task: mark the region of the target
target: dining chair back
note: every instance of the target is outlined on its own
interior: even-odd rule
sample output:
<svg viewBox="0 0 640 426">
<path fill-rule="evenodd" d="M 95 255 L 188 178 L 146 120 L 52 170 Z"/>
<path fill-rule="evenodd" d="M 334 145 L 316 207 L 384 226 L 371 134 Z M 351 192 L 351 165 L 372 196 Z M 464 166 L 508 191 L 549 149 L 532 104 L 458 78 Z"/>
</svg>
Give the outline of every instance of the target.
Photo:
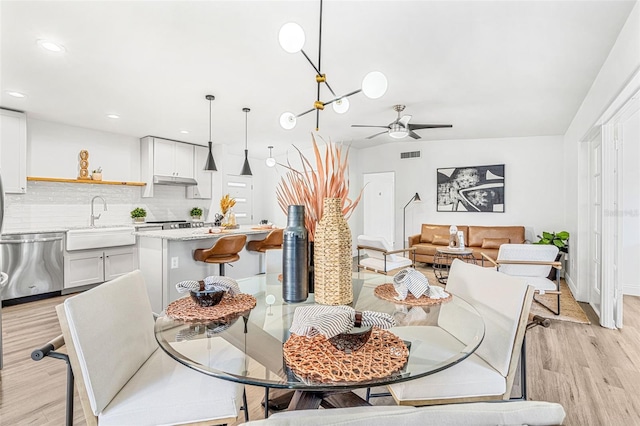
<svg viewBox="0 0 640 426">
<path fill-rule="evenodd" d="M 452 263 L 446 290 L 456 297 L 460 297 L 468 302 L 481 314 L 485 325 L 484 339 L 475 352 L 459 363 L 429 376 L 388 386 L 396 402 L 402 405 L 425 405 L 458 402 L 466 402 L 509 399 L 516 372 L 534 289 L 522 279 L 502 274 L 494 270 L 471 264 L 455 259 Z M 466 322 L 460 321 L 461 309 L 444 304 L 440 308 L 438 324 L 447 336 L 442 336 L 439 340 L 443 350 L 447 350 L 447 345 L 471 344 L 468 331 L 461 325 Z M 460 350 L 452 348 L 452 355 Z"/>
<path fill-rule="evenodd" d="M 125 424 L 148 425 L 195 423 L 220 419 L 222 423 L 235 419 L 238 414 L 236 401 L 242 399 L 243 385 L 213 378 L 185 367 L 168 356 L 158 345 L 155 339 L 153 315 L 141 271 L 134 271 L 92 289 L 69 298 L 56 308 L 86 420 L 88 425 L 120 425 Z M 241 356 L 236 363 L 239 371 L 242 367 Z"/>
</svg>

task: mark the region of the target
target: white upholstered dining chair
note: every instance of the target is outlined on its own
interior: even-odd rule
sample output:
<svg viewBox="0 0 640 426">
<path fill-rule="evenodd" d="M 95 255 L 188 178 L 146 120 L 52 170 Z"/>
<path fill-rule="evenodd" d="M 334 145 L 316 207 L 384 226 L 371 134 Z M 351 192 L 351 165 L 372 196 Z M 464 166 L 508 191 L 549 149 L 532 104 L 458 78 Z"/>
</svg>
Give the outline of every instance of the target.
<svg viewBox="0 0 640 426">
<path fill-rule="evenodd" d="M 141 271 L 134 271 L 68 299 L 56 308 L 86 420 L 88 425 L 152 425 L 197 424 L 219 424 L 236 420 L 243 393 L 243 384 L 217 379 L 183 366 L 160 349 L 154 335 L 154 319 Z M 229 369 L 231 364 L 240 372 L 244 366 L 243 355 L 233 347 L 226 347 L 216 354 Z"/>
<path fill-rule="evenodd" d="M 560 315 L 560 302 L 561 292 L 560 277 L 561 263 L 556 260 L 559 250 L 555 245 L 523 244 L 502 244 L 495 260 L 483 253 L 483 257 L 492 263 L 499 272 L 524 279 L 536 289 L 536 294 L 555 294 L 557 298 L 557 306 L 556 310 L 534 297 L 534 300 L 556 315 Z M 553 275 L 553 280 L 548 278 Z"/>
<path fill-rule="evenodd" d="M 415 268 L 415 248 L 409 248 L 394 250 L 390 243 L 384 237 L 361 235 L 358 238 L 358 268 L 368 269 L 378 273 L 386 274 L 394 270 L 411 266 Z M 411 258 L 405 257 L 399 254 L 407 252 Z M 367 257 L 363 258 L 360 253 L 366 253 Z"/>
<path fill-rule="evenodd" d="M 496 400 L 509 400 L 523 343 L 534 288 L 521 279 L 503 274 L 491 269 L 463 262 L 455 258 L 452 264 L 446 290 L 452 293 L 453 297 L 461 297 L 472 305 L 481 315 L 485 324 L 485 334 L 484 339 L 476 351 L 458 364 L 422 378 L 390 385 L 389 389 L 396 402 L 401 405 L 425 405 Z M 445 303 L 440 308 L 438 325 L 454 339 L 465 341 L 465 329 L 457 319 L 460 313 Z M 443 336 L 441 344 L 446 345 L 448 340 Z"/>
</svg>

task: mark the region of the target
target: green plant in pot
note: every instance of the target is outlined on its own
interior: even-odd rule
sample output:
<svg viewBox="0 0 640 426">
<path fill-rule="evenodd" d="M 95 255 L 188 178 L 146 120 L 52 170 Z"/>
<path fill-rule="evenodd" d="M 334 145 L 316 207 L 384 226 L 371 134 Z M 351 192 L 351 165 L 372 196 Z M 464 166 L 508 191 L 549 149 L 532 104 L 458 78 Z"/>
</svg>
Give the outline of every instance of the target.
<svg viewBox="0 0 640 426">
<path fill-rule="evenodd" d="M 566 231 L 562 231 L 557 233 L 553 232 L 551 233 L 546 231 L 542 233 L 542 236 L 538 235 L 539 240 L 533 244 L 539 244 L 554 245 L 558 247 L 560 252 L 567 253 L 568 251 L 568 241 L 570 234 Z"/>
<path fill-rule="evenodd" d="M 142 208 L 138 207 L 136 208 L 130 212 L 131 218 L 136 222 L 144 222 L 147 214 L 146 210 Z"/>
<path fill-rule="evenodd" d="M 190 216 L 195 220 L 200 220 L 203 213 L 203 211 L 201 208 L 197 207 L 193 207 L 190 211 Z"/>
</svg>

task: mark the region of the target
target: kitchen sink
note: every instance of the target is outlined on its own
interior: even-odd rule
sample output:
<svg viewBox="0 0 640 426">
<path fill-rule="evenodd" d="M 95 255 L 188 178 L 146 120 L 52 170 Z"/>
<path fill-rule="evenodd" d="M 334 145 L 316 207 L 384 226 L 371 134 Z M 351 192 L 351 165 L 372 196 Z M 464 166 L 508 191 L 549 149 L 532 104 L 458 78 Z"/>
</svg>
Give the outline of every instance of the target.
<svg viewBox="0 0 640 426">
<path fill-rule="evenodd" d="M 135 244 L 135 237 L 132 233 L 136 230 L 133 226 L 116 226 L 112 227 L 98 227 L 75 229 L 67 230 L 66 237 L 66 250 L 69 251 L 122 246 L 131 245 Z"/>
</svg>

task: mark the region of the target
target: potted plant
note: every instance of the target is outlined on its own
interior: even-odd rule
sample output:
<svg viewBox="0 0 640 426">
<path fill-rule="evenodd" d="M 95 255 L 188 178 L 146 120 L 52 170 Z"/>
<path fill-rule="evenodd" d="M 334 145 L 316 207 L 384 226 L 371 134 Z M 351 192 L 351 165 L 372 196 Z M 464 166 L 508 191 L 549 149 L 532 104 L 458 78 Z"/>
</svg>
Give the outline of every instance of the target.
<svg viewBox="0 0 640 426">
<path fill-rule="evenodd" d="M 101 167 L 97 167 L 99 168 L 93 170 L 92 172 L 91 179 L 94 180 L 98 181 L 102 181 L 102 171 Z"/>
<path fill-rule="evenodd" d="M 132 219 L 136 222 L 141 223 L 139 222 L 144 222 L 147 214 L 146 210 L 142 208 L 138 207 L 137 207 L 133 210 L 132 210 L 130 214 Z"/>
<path fill-rule="evenodd" d="M 202 214 L 203 214 L 203 210 L 201 208 L 197 207 L 193 207 L 190 211 L 190 215 L 193 220 L 201 220 Z"/>
<path fill-rule="evenodd" d="M 539 240 L 533 244 L 541 244 L 554 245 L 558 247 L 560 252 L 568 253 L 568 241 L 570 234 L 566 231 L 562 231 L 557 233 L 553 232 L 549 232 L 543 231 L 542 236 L 538 235 Z"/>
</svg>

